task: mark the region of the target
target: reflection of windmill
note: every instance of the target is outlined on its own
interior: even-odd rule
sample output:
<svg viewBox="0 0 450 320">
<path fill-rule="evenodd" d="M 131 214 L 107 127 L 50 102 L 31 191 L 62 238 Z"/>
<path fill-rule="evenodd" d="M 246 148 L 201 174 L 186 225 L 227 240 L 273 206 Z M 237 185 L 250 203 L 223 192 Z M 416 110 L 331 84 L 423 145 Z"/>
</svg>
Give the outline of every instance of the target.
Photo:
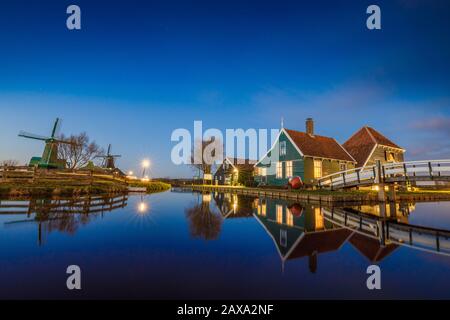
<svg viewBox="0 0 450 320">
<path fill-rule="evenodd" d="M 54 124 L 52 132 L 50 137 L 47 137 L 33 134 L 22 131 L 20 131 L 19 136 L 22 137 L 36 140 L 45 141 L 45 146 L 44 151 L 41 157 L 32 157 L 29 164 L 31 166 L 37 166 L 43 168 L 57 168 L 61 169 L 65 167 L 66 163 L 65 159 L 58 159 L 58 147 L 59 143 L 76 145 L 76 143 L 71 141 L 66 141 L 55 138 L 60 128 L 61 119 L 57 118 Z"/>
<path fill-rule="evenodd" d="M 101 158 L 105 159 L 103 161 L 102 167 L 108 169 L 115 169 L 115 158 L 118 158 L 122 156 L 120 155 L 112 155 L 111 152 L 111 144 L 108 145 L 107 154 L 105 155 L 100 155 L 95 157 L 97 158 Z"/>
</svg>

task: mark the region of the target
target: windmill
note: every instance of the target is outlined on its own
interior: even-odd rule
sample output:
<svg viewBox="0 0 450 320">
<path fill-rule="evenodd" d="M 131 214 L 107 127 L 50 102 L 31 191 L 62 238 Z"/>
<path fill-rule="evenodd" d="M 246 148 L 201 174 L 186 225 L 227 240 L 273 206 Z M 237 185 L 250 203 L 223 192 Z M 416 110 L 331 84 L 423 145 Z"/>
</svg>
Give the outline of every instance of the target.
<svg viewBox="0 0 450 320">
<path fill-rule="evenodd" d="M 120 155 L 115 155 L 111 154 L 111 144 L 108 145 L 107 154 L 105 155 L 100 155 L 95 157 L 97 158 L 101 158 L 105 159 L 103 161 L 102 167 L 106 169 L 116 169 L 115 164 L 115 158 L 118 158 L 122 156 Z"/>
<path fill-rule="evenodd" d="M 52 132 L 50 137 L 47 137 L 33 134 L 22 131 L 19 132 L 19 136 L 25 138 L 37 140 L 45 142 L 45 147 L 43 152 L 42 157 L 33 157 L 30 161 L 29 166 L 37 166 L 41 168 L 54 168 L 63 169 L 66 165 L 66 161 L 63 159 L 58 159 L 58 145 L 62 143 L 76 145 L 76 143 L 71 141 L 66 141 L 56 138 L 57 133 L 59 130 L 61 122 L 61 119 L 57 118 L 54 124 Z"/>
</svg>

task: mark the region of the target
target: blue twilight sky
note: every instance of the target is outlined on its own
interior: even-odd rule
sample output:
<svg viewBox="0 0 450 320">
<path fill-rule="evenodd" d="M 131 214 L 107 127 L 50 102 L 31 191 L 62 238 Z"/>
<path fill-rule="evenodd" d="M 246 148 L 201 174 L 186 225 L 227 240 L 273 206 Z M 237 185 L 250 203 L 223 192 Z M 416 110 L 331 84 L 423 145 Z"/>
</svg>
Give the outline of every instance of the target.
<svg viewBox="0 0 450 320">
<path fill-rule="evenodd" d="M 113 151 L 124 155 L 119 164 L 124 170 L 137 169 L 141 158 L 151 158 L 153 176 L 189 176 L 192 172 L 189 168 L 176 166 L 170 163 L 171 132 L 178 127 L 193 130 L 193 120 L 203 120 L 204 128 L 279 128 L 281 116 L 285 118 L 285 127 L 303 131 L 305 118 L 311 116 L 316 120 L 316 133 L 335 137 L 342 144 L 355 130 L 368 123 L 407 149 L 407 159 L 450 158 L 450 1 L 425 0 L 355 1 L 253 1 L 238 0 L 190 1 L 114 1 L 74 0 L 42 1 L 4 0 L 0 5 L 0 160 L 15 158 L 23 162 L 42 151 L 41 143 L 17 138 L 20 129 L 43 134 L 49 133 L 53 120 L 58 116 L 64 119 L 62 131 L 67 134 L 85 131 L 101 145 L 113 144 Z M 69 31 L 66 27 L 66 7 L 71 4 L 80 5 L 82 13 L 82 31 Z M 378 3 L 382 12 L 382 30 L 370 31 L 366 28 L 366 7 Z"/>
</svg>

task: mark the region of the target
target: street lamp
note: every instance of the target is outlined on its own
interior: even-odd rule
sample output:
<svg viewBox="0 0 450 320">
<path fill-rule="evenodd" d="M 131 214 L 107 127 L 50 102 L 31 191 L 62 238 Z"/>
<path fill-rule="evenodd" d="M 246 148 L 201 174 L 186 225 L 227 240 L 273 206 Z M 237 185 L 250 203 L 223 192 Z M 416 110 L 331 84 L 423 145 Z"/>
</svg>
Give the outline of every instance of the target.
<svg viewBox="0 0 450 320">
<path fill-rule="evenodd" d="M 143 171 L 142 176 L 144 179 L 146 170 L 150 165 L 150 161 L 148 159 L 144 159 L 142 162 Z"/>
</svg>

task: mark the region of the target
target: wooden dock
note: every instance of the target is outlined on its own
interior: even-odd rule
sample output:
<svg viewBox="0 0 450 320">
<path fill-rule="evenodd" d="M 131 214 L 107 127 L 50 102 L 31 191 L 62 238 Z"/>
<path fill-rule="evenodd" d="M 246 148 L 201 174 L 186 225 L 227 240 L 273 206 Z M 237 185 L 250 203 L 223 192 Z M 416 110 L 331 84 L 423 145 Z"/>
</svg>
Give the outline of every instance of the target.
<svg viewBox="0 0 450 320">
<path fill-rule="evenodd" d="M 294 200 L 298 201 L 316 203 L 338 203 L 342 204 L 369 203 L 379 203 L 377 192 L 358 193 L 352 192 L 340 192 L 336 191 L 336 194 L 322 194 L 318 191 L 317 193 L 313 191 L 291 191 L 284 189 L 254 188 L 229 186 L 215 185 L 193 185 L 185 187 L 194 190 L 192 191 L 209 192 L 218 192 L 239 194 L 252 196 Z M 448 193 L 397 193 L 395 201 L 450 201 L 450 192 Z M 328 192 L 333 193 L 333 191 Z"/>
</svg>

